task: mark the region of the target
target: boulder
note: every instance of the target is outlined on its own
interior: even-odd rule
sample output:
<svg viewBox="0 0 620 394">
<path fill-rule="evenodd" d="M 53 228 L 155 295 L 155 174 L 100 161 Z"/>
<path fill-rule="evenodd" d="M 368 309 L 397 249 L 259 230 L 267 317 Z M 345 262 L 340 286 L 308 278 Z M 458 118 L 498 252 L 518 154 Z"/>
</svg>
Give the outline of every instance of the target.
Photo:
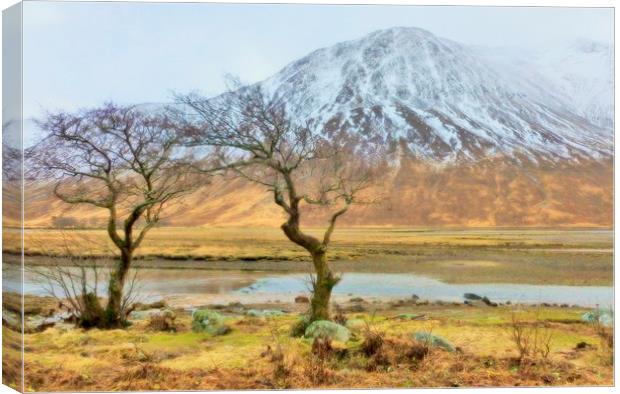
<svg viewBox="0 0 620 394">
<path fill-rule="evenodd" d="M 145 320 L 149 319 L 152 315 L 160 313 L 163 309 L 150 308 L 152 309 L 133 310 L 128 316 L 130 320 Z"/>
<path fill-rule="evenodd" d="M 454 352 L 455 350 L 454 346 L 449 342 L 445 339 L 439 336 L 435 335 L 425 332 L 416 332 L 413 336 L 416 341 L 428 344 L 429 346 L 441 348 L 449 352 Z"/>
<path fill-rule="evenodd" d="M 166 307 L 166 303 L 165 300 L 161 299 L 150 303 L 141 303 L 139 302 L 134 304 L 136 312 L 137 311 L 143 311 L 155 309 L 161 309 Z"/>
<path fill-rule="evenodd" d="M 220 335 L 223 330 L 224 325 L 224 317 L 217 312 L 211 310 L 205 309 L 199 309 L 194 312 L 192 316 L 192 330 L 195 332 L 204 332 L 215 335 Z"/>
<path fill-rule="evenodd" d="M 310 303 L 310 299 L 306 296 L 300 295 L 296 297 L 295 297 L 294 301 L 296 302 L 294 303 Z"/>
<path fill-rule="evenodd" d="M 21 315 L 19 315 L 5 308 L 2 312 L 2 319 L 3 325 L 7 326 L 15 331 L 20 331 L 21 333 Z"/>
<path fill-rule="evenodd" d="M 489 298 L 485 296 L 484 298 L 483 296 L 481 300 L 485 305 L 493 307 L 497 307 L 499 305 L 496 303 L 491 301 Z"/>
<path fill-rule="evenodd" d="M 474 293 L 465 293 L 463 297 L 467 300 L 481 300 L 484 298 Z"/>
<path fill-rule="evenodd" d="M 328 339 L 332 341 L 342 342 L 343 343 L 348 341 L 350 337 L 350 332 L 348 328 L 339 324 L 325 320 L 320 320 L 314 322 L 308 326 L 305 332 L 305 338 L 312 339 L 319 338 Z"/>
</svg>

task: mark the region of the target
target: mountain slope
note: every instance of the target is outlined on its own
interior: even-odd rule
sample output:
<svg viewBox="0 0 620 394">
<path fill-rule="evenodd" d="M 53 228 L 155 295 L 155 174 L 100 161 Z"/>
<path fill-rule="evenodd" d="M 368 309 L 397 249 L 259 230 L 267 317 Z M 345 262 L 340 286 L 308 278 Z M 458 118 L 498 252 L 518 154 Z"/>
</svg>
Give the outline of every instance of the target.
<svg viewBox="0 0 620 394">
<path fill-rule="evenodd" d="M 265 90 L 282 98 L 297 119 L 310 119 L 329 133 L 348 131 L 391 140 L 403 139 L 415 157 L 441 162 L 462 159 L 476 159 L 492 155 L 524 156 L 535 161 L 542 159 L 601 158 L 611 155 L 611 131 L 595 124 L 567 109 L 550 107 L 531 99 L 525 91 L 517 89 L 472 49 L 452 41 L 440 38 L 424 30 L 413 28 L 393 28 L 372 33 L 362 38 L 318 50 L 291 64 L 261 84 Z"/>
<path fill-rule="evenodd" d="M 313 122 L 328 135 L 344 132 L 356 133 L 393 145 L 396 159 L 389 181 L 382 192 L 387 196 L 380 204 L 354 207 L 341 220 L 342 225 L 451 226 L 611 226 L 613 222 L 613 152 L 611 115 L 614 103 L 605 93 L 611 88 L 608 76 L 614 66 L 606 61 L 605 48 L 571 45 L 543 54 L 511 50 L 489 52 L 437 37 L 426 31 L 413 28 L 395 28 L 372 33 L 362 38 L 318 50 L 290 64 L 269 79 L 259 83 L 267 92 L 283 99 L 296 120 Z M 244 181 L 219 178 L 186 198 L 182 205 L 169 206 L 164 224 L 179 226 L 279 226 L 284 218 L 265 188 Z M 26 185 L 26 226 L 48 226 L 60 223 L 82 226 L 102 226 L 107 212 L 87 207 L 69 206 L 55 199 L 49 186 Z M 324 224 L 324 213 L 313 211 L 303 217 L 308 225 Z M 591 68 L 597 75 L 590 76 L 584 71 Z M 144 105 L 146 109 L 160 105 Z"/>
<path fill-rule="evenodd" d="M 507 80 L 511 80 L 521 89 L 535 99 L 539 99 L 549 106 L 569 109 L 596 125 L 605 128 L 613 128 L 614 96 L 614 70 L 613 47 L 602 43 L 581 39 L 540 50 L 527 50 L 520 48 L 475 48 L 478 54 L 491 64 L 500 75 Z"/>
</svg>

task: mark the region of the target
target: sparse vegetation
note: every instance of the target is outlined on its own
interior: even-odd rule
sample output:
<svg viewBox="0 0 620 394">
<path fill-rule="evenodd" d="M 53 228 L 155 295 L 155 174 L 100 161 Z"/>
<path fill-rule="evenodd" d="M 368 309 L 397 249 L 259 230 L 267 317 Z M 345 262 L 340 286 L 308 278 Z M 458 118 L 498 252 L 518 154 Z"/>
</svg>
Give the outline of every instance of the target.
<svg viewBox="0 0 620 394">
<path fill-rule="evenodd" d="M 416 313 L 427 315 L 429 320 L 395 320 L 390 317 L 412 307 L 408 306 L 371 315 L 360 313 L 346 317 L 371 322 L 367 331 L 343 344 L 289 337 L 289 328 L 299 317 L 291 314 L 264 319 L 228 314 L 224 317 L 233 330 L 226 336 L 191 332 L 191 315 L 176 309 L 177 332 L 152 330 L 148 319 L 134 321 L 128 329 L 108 331 L 95 329 L 86 331 L 58 327 L 26 335 L 26 390 L 125 390 L 283 388 L 334 387 L 408 387 L 559 385 L 610 385 L 613 380 L 613 369 L 598 356 L 597 348 L 591 347 L 575 350 L 578 343 L 596 343 L 598 338 L 591 325 L 581 320 L 584 309 L 562 308 L 525 308 L 519 316 L 523 325 L 543 321 L 554 336 L 545 362 L 530 360 L 526 367 L 515 363 L 519 353 L 509 340 L 513 311 L 511 307 L 482 308 L 431 305 L 414 306 Z M 430 325 L 433 333 L 450 341 L 461 350 L 451 353 L 412 338 L 413 332 L 427 332 Z"/>
<path fill-rule="evenodd" d="M 410 272 L 432 276 L 451 283 L 478 283 L 482 280 L 493 283 L 513 283 L 591 285 L 611 285 L 613 270 L 612 248 L 613 244 L 612 231 L 553 230 L 439 229 L 348 228 L 335 229 L 330 250 L 330 263 L 335 271 L 388 272 Z M 292 246 L 278 228 L 225 228 L 153 228 L 136 253 L 135 266 L 149 267 L 200 268 L 222 269 L 247 267 L 246 260 L 251 260 L 253 268 L 263 270 L 307 270 L 305 250 Z M 27 229 L 25 233 L 25 250 L 28 265 L 45 264 L 48 260 L 41 253 L 63 255 L 63 236 L 89 243 L 92 247 L 75 251 L 103 255 L 114 247 L 107 242 L 105 230 L 77 230 Z M 4 250 L 10 252 L 19 250 L 19 234 L 7 231 L 4 238 Z M 316 234 L 315 229 L 309 229 L 309 233 Z"/>
<path fill-rule="evenodd" d="M 533 360 L 539 359 L 546 360 L 551 352 L 551 347 L 553 339 L 553 333 L 549 328 L 548 323 L 540 319 L 540 311 L 539 309 L 533 321 L 524 321 L 520 316 L 521 310 L 515 309 L 512 313 L 510 329 L 511 334 L 511 338 L 519 354 L 518 358 L 520 363 L 524 364 Z"/>
</svg>

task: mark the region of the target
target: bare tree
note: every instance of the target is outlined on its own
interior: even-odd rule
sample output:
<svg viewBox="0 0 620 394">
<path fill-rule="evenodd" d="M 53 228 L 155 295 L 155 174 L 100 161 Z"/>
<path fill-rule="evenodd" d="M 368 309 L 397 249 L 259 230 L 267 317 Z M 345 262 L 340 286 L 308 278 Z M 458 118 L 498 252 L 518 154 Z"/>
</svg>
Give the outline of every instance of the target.
<svg viewBox="0 0 620 394">
<path fill-rule="evenodd" d="M 166 115 L 144 113 L 133 107 L 125 107 L 108 104 L 100 108 L 69 113 L 62 112 L 48 115 L 39 125 L 47 135 L 32 151 L 31 158 L 37 179 L 55 179 L 54 194 L 68 204 L 86 204 L 108 211 L 107 233 L 120 255 L 115 268 L 110 273 L 107 304 L 100 325 L 104 327 L 116 327 L 125 324 L 125 317 L 122 312 L 123 290 L 134 254 L 149 231 L 158 223 L 162 211 L 166 205 L 191 190 L 191 181 L 181 159 L 178 133 Z"/>
<path fill-rule="evenodd" d="M 5 184 L 11 182 L 13 183 L 21 181 L 21 171 L 22 157 L 21 150 L 13 145 L 10 140 L 11 137 L 15 137 L 15 135 L 19 135 L 21 131 L 17 126 L 15 121 L 9 120 L 2 123 L 2 153 L 3 161 L 2 172 Z"/>
<path fill-rule="evenodd" d="M 368 191 L 381 172 L 382 160 L 376 145 L 348 135 L 325 138 L 308 124 L 297 124 L 288 116 L 285 105 L 279 100 L 267 98 L 260 88 L 253 86 L 232 91 L 214 100 L 210 100 L 193 94 L 178 97 L 179 105 L 186 109 L 184 126 L 188 145 L 209 149 L 219 157 L 219 166 L 211 166 L 205 171 L 212 171 L 216 168 L 233 171 L 239 176 L 265 186 L 273 194 L 274 202 L 287 214 L 287 220 L 280 226 L 288 239 L 308 251 L 312 259 L 315 276 L 312 284 L 311 321 L 329 319 L 329 303 L 332 290 L 341 278 L 331 270 L 326 256 L 337 221 L 353 204 L 371 202 Z M 301 219 L 304 206 L 318 206 L 328 211 L 327 227 L 320 238 L 301 230 Z"/>
<path fill-rule="evenodd" d="M 84 253 L 85 250 L 92 251 L 91 247 L 98 242 L 90 238 L 71 236 L 61 231 L 62 249 L 62 256 L 53 258 L 50 263 L 40 266 L 27 266 L 26 270 L 34 274 L 42 289 L 48 294 L 58 300 L 60 306 L 65 308 L 77 326 L 85 328 L 101 326 L 103 322 L 104 312 L 100 302 L 100 283 L 109 280 L 110 273 L 114 268 L 109 260 L 96 257 L 93 253 Z M 123 297 L 121 301 L 121 315 L 125 319 L 133 309 L 137 301 L 139 301 L 138 271 L 134 271 L 124 285 Z M 41 243 L 36 246 L 47 255 L 54 255 L 52 251 L 47 250 L 46 245 Z M 98 247 L 106 251 L 110 244 L 99 243 Z M 77 241 L 81 241 L 79 246 L 75 245 Z"/>
</svg>

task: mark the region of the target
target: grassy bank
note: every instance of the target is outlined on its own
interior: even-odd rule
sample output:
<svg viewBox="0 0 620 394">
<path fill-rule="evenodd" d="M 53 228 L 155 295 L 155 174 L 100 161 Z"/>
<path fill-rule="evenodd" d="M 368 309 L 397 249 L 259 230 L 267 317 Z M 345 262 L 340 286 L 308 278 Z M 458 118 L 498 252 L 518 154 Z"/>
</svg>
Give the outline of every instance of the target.
<svg viewBox="0 0 620 394">
<path fill-rule="evenodd" d="M 337 229 L 329 255 L 336 270 L 370 272 L 412 272 L 430 276 L 452 283 L 478 283 L 482 282 L 587 285 L 611 285 L 613 269 L 613 232 L 604 230 L 513 229 L 469 229 L 465 230 L 388 228 Z M 305 270 L 307 258 L 305 251 L 289 242 L 277 228 L 159 228 L 152 231 L 138 253 L 139 265 L 144 267 L 285 270 Z M 25 253 L 30 256 L 26 264 L 45 264 L 45 259 L 36 256 L 45 255 L 62 255 L 66 253 L 66 245 L 71 245 L 72 254 L 112 255 L 114 251 L 103 230 L 79 230 L 63 231 L 47 229 L 28 229 L 25 233 Z M 19 251 L 18 234 L 9 232 L 5 234 L 4 250 L 8 252 Z"/>
<path fill-rule="evenodd" d="M 191 332 L 189 315 L 177 310 L 177 332 L 158 332 L 148 329 L 146 320 L 138 320 L 126 330 L 101 331 L 95 330 L 86 331 L 69 328 L 52 328 L 25 337 L 26 390 L 30 391 L 97 390 L 156 390 L 337 387 L 503 386 L 546 385 L 612 385 L 613 375 L 610 357 L 593 327 L 579 320 L 584 310 L 569 308 L 539 308 L 514 311 L 511 307 L 471 307 L 460 305 L 408 305 L 377 312 L 347 313 L 347 318 L 363 319 L 368 325 L 357 333 L 351 341 L 341 344 L 319 357 L 308 340 L 290 337 L 289 329 L 298 318 L 295 313 L 267 319 L 228 314 L 226 321 L 233 331 L 223 337 Z M 519 362 L 517 349 L 512 339 L 515 314 L 524 326 L 539 324 L 550 337 L 548 355 Z M 457 347 L 457 352 L 451 353 L 432 347 L 428 354 L 415 354 L 411 334 L 418 331 L 440 335 Z M 364 343 L 370 332 L 380 335 L 383 343 L 380 354 L 366 354 Z M 402 313 L 412 313 L 424 317 L 418 321 L 397 318 Z"/>
</svg>

